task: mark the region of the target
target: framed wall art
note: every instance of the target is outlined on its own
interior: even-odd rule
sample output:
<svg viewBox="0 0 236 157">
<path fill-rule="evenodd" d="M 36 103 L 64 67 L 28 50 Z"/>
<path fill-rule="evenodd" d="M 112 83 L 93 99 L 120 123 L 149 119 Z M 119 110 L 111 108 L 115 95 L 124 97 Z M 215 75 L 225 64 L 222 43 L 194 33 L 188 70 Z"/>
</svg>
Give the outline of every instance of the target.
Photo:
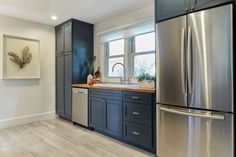
<svg viewBox="0 0 236 157">
<path fill-rule="evenodd" d="M 3 79 L 39 79 L 40 77 L 40 52 L 39 48 L 40 44 L 39 40 L 25 38 L 6 35 L 3 35 Z"/>
</svg>

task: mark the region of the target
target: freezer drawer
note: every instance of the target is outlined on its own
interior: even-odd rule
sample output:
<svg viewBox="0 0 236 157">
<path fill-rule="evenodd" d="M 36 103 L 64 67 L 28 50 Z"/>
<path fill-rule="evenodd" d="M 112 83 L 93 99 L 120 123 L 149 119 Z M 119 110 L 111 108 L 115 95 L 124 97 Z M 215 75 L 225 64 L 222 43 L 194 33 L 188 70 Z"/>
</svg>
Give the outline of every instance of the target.
<svg viewBox="0 0 236 157">
<path fill-rule="evenodd" d="M 158 139 L 158 149 L 157 149 L 159 157 L 233 157 L 233 114 L 214 113 L 210 112 L 195 110 L 184 109 L 176 108 L 169 108 L 165 106 L 158 106 L 159 120 L 159 126 L 158 130 L 159 134 Z"/>
</svg>

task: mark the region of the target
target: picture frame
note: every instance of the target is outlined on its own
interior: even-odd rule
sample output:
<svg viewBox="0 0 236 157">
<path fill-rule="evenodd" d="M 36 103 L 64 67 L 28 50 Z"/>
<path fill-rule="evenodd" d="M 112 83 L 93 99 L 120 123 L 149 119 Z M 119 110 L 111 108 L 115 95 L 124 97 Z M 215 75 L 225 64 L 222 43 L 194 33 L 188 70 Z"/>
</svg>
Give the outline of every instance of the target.
<svg viewBox="0 0 236 157">
<path fill-rule="evenodd" d="M 3 78 L 4 80 L 25 79 L 40 79 L 40 41 L 36 39 L 32 39 L 28 38 L 14 36 L 8 35 L 3 35 Z"/>
</svg>

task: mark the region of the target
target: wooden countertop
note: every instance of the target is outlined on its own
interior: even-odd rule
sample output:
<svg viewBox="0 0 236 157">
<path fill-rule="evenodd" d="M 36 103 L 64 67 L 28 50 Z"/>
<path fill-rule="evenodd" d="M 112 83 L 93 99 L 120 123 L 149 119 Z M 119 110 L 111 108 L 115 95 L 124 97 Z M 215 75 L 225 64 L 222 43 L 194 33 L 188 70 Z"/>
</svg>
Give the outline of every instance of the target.
<svg viewBox="0 0 236 157">
<path fill-rule="evenodd" d="M 115 90 L 121 90 L 125 91 L 138 92 L 150 93 L 154 93 L 157 91 L 153 88 L 145 88 L 136 86 L 130 87 L 123 87 L 125 86 L 120 87 L 104 86 L 96 86 L 84 84 L 73 84 L 72 87 L 76 88 L 80 88 L 95 89 L 100 89 Z"/>
</svg>

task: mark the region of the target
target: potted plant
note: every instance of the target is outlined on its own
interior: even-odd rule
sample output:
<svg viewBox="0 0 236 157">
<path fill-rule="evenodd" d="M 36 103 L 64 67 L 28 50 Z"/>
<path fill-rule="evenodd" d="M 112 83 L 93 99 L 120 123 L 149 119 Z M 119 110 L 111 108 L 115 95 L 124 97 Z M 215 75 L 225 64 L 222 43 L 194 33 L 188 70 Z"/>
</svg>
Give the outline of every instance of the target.
<svg viewBox="0 0 236 157">
<path fill-rule="evenodd" d="M 138 80 L 138 82 L 140 87 L 153 88 L 155 88 L 155 77 L 150 75 L 151 74 L 145 73 L 140 74 L 137 78 Z"/>
</svg>

